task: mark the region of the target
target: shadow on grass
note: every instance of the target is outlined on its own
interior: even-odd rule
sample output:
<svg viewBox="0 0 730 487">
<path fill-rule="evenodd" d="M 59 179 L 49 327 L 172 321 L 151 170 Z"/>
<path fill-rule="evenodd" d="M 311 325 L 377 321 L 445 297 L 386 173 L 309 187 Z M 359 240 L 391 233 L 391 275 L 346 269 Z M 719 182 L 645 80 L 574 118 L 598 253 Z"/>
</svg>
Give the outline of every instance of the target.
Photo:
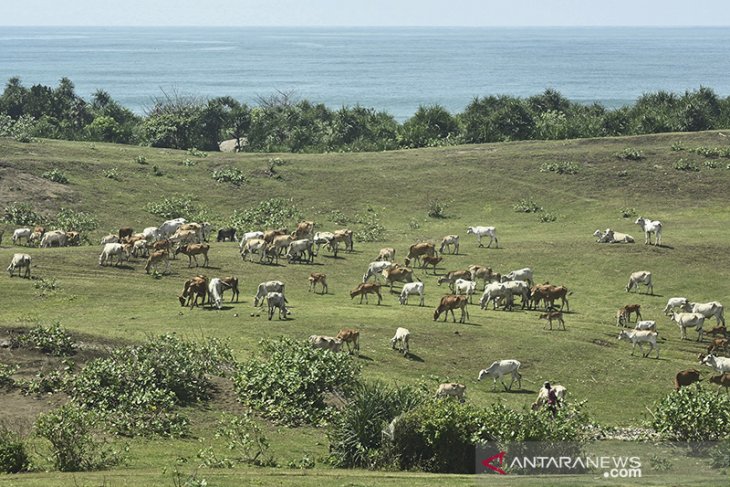
<svg viewBox="0 0 730 487">
<path fill-rule="evenodd" d="M 365 355 L 360 354 L 355 356 L 358 360 L 359 359 L 366 361 L 372 362 L 375 360 Z"/>
<path fill-rule="evenodd" d="M 418 362 L 425 363 L 425 361 L 419 356 L 410 352 L 406 355 L 405 359 L 406 357 L 408 360 Z"/>
</svg>

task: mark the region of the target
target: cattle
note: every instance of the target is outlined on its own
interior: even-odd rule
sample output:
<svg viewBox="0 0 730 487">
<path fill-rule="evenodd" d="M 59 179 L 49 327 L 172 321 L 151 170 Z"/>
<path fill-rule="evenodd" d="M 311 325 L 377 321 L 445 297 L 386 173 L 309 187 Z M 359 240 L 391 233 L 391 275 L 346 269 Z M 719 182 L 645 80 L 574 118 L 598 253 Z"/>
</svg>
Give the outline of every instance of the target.
<svg viewBox="0 0 730 487">
<path fill-rule="evenodd" d="M 40 247 L 44 248 L 56 246 L 62 247 L 66 245 L 67 236 L 66 233 L 60 230 L 53 230 L 45 233 L 42 238 L 40 243 Z"/>
<path fill-rule="evenodd" d="M 465 401 L 464 397 L 466 386 L 462 384 L 456 383 L 441 383 L 438 388 L 435 395 L 437 397 L 453 397 L 459 400 L 460 403 Z"/>
<path fill-rule="evenodd" d="M 204 258 L 203 267 L 208 267 L 209 263 L 208 252 L 211 246 L 207 244 L 189 244 L 178 247 L 175 251 L 175 255 L 181 253 L 189 257 L 189 268 L 192 267 L 193 260 L 195 260 L 196 267 L 200 266 L 197 260 L 197 256 L 202 254 Z"/>
<path fill-rule="evenodd" d="M 397 349 L 396 345 L 400 346 L 399 347 L 399 351 L 406 357 L 409 353 L 409 349 L 410 333 L 408 329 L 402 327 L 398 327 L 396 332 L 392 339 L 390 340 L 392 349 L 395 350 Z"/>
<path fill-rule="evenodd" d="M 151 252 L 148 258 L 145 267 L 145 272 L 149 273 L 151 268 L 154 268 L 154 271 L 157 272 L 157 268 L 160 262 L 165 262 L 165 272 L 170 273 L 169 253 L 165 250 Z"/>
<path fill-rule="evenodd" d="M 202 223 L 183 223 L 178 229 L 176 233 L 180 233 L 184 232 L 191 231 L 195 232 L 197 243 L 208 242 L 211 226 L 207 221 Z"/>
<path fill-rule="evenodd" d="M 643 320 L 641 321 L 637 321 L 637 322 L 634 328 L 636 330 L 647 330 L 656 331 L 656 321 L 652 320 Z"/>
<path fill-rule="evenodd" d="M 519 361 L 513 359 L 494 361 L 489 367 L 480 371 L 478 377 L 479 382 L 486 377 L 493 377 L 493 390 L 496 389 L 496 383 L 499 378 L 505 390 L 511 390 L 513 384 L 516 379 L 518 381 L 518 385 L 521 389 L 521 380 L 522 376 L 519 371 L 521 364 Z M 502 377 L 508 374 L 511 374 L 511 381 L 509 386 L 505 385 Z"/>
<path fill-rule="evenodd" d="M 17 270 L 19 278 L 20 276 L 20 271 L 24 269 L 24 277 L 29 279 L 31 276 L 31 269 L 32 259 L 30 255 L 23 253 L 15 253 L 12 258 L 10 264 L 6 270 L 8 271 L 11 278 L 12 278 L 16 270 Z"/>
<path fill-rule="evenodd" d="M 730 358 L 722 357 L 718 357 L 712 354 L 709 354 L 701 359 L 701 363 L 709 366 L 717 372 L 726 373 L 730 372 Z"/>
<path fill-rule="evenodd" d="M 720 335 L 725 338 L 728 338 L 727 330 L 726 326 L 716 326 L 707 332 L 707 334 L 716 337 Z"/>
<path fill-rule="evenodd" d="M 338 249 L 338 245 L 335 239 L 334 233 L 330 232 L 316 232 L 313 238 L 313 242 L 317 249 L 316 254 L 319 254 L 320 249 L 322 245 L 328 246 L 333 252 L 335 257 L 337 257 Z"/>
<path fill-rule="evenodd" d="M 627 234 L 616 232 L 610 229 L 606 229 L 606 232 L 601 232 L 600 230 L 596 230 L 593 234 L 597 239 L 597 243 L 634 243 L 635 241 L 633 237 Z"/>
<path fill-rule="evenodd" d="M 64 233 L 66 233 L 66 245 L 72 246 L 76 246 L 80 245 L 81 242 L 80 237 L 80 233 L 76 231 L 69 231 Z"/>
<path fill-rule="evenodd" d="M 643 284 L 647 286 L 647 293 L 653 295 L 653 289 L 652 276 L 651 272 L 645 271 L 639 271 L 631 274 L 627 285 L 624 289 L 628 292 L 634 287 L 638 293 L 638 288 L 639 284 Z"/>
<path fill-rule="evenodd" d="M 412 294 L 419 294 L 420 298 L 419 303 L 420 306 L 424 306 L 424 284 L 421 282 L 415 282 L 411 283 L 407 283 L 403 285 L 401 293 L 399 299 L 400 305 L 407 305 L 409 296 Z"/>
<path fill-rule="evenodd" d="M 287 235 L 283 235 L 279 236 L 275 236 L 270 245 L 278 255 L 282 255 L 287 249 L 293 240 L 291 236 Z"/>
<path fill-rule="evenodd" d="M 434 321 L 438 320 L 438 319 L 443 312 L 445 322 L 449 311 L 451 313 L 454 324 L 456 321 L 454 311 L 456 309 L 461 309 L 460 323 L 466 323 L 466 320 L 470 317 L 467 309 L 468 299 L 466 296 L 450 295 L 442 296 L 440 303 L 434 312 Z"/>
<path fill-rule="evenodd" d="M 253 255 L 257 253 L 260 255 L 259 262 L 263 260 L 265 254 L 265 250 L 268 244 L 263 239 L 259 238 L 253 238 L 248 240 L 243 243 L 242 248 L 240 253 L 242 260 L 246 261 L 246 255 L 250 256 L 250 261 L 253 262 Z"/>
<path fill-rule="evenodd" d="M 148 244 L 146 240 L 139 240 L 134 242 L 131 249 L 131 254 L 136 258 L 141 257 L 145 258 L 149 256 L 149 249 Z"/>
<path fill-rule="evenodd" d="M 257 287 L 257 292 L 254 298 L 254 306 L 258 307 L 260 303 L 263 307 L 263 301 L 266 296 L 269 292 L 275 292 L 280 293 L 283 295 L 285 291 L 285 284 L 282 282 L 277 280 L 273 280 L 260 283 Z"/>
<path fill-rule="evenodd" d="M 15 229 L 11 238 L 13 245 L 20 245 L 22 239 L 26 239 L 26 245 L 29 245 L 31 236 L 33 232 L 32 232 L 30 228 L 19 228 Z"/>
<path fill-rule="evenodd" d="M 491 239 L 487 247 L 488 249 L 494 241 L 496 248 L 499 248 L 498 239 L 496 235 L 496 230 L 494 226 L 473 226 L 467 228 L 466 233 L 469 234 L 474 234 L 477 238 L 479 247 L 485 247 L 482 243 L 482 237 L 487 236 Z"/>
<path fill-rule="evenodd" d="M 292 235 L 293 238 L 298 240 L 307 239 L 311 238 L 314 233 L 315 222 L 311 221 L 302 221 L 298 223 L 296 228 Z"/>
<path fill-rule="evenodd" d="M 347 345 L 349 353 L 354 353 L 358 355 L 360 350 L 359 340 L 360 332 L 354 329 L 345 328 L 340 330 L 336 337 L 336 339 L 340 340 Z M 351 350 L 350 344 L 352 344 L 352 348 Z"/>
<path fill-rule="evenodd" d="M 472 297 L 476 290 L 476 282 L 469 280 L 457 279 L 454 284 L 454 293 L 458 295 L 467 295 L 470 305 L 472 302 Z"/>
<path fill-rule="evenodd" d="M 683 309 L 688 312 L 696 313 L 700 313 L 708 319 L 714 317 L 718 325 L 725 325 L 724 312 L 724 308 L 722 304 L 716 301 L 712 301 L 714 302 L 700 303 L 689 302 L 684 305 Z"/>
<path fill-rule="evenodd" d="M 118 232 L 119 239 L 121 242 L 124 238 L 132 236 L 134 232 L 133 228 L 127 227 L 122 227 L 124 228 L 120 228 Z"/>
<path fill-rule="evenodd" d="M 663 311 L 665 315 L 669 316 L 672 310 L 673 312 L 675 308 L 683 309 L 687 307 L 689 302 L 687 298 L 683 297 L 671 297 L 668 301 Z"/>
<path fill-rule="evenodd" d="M 227 241 L 236 242 L 238 241 L 236 234 L 237 233 L 236 229 L 232 227 L 224 228 L 218 230 L 216 241 L 219 242 L 223 242 Z"/>
<path fill-rule="evenodd" d="M 427 255 L 432 257 L 436 255 L 436 252 L 434 244 L 427 242 L 422 242 L 409 246 L 409 252 L 404 262 L 406 266 L 410 265 L 411 261 L 420 262 L 421 256 Z"/>
<path fill-rule="evenodd" d="M 222 306 L 222 299 L 224 290 L 230 287 L 226 282 L 219 278 L 214 278 L 209 281 L 208 287 L 208 292 L 209 300 L 216 308 L 220 310 Z"/>
<path fill-rule="evenodd" d="M 709 382 L 715 384 L 719 385 L 720 387 L 724 387 L 726 393 L 730 392 L 730 373 L 724 373 L 724 374 L 712 376 L 709 378 Z"/>
<path fill-rule="evenodd" d="M 483 281 L 483 290 L 489 282 L 497 281 L 497 282 L 501 281 L 501 275 L 498 273 L 493 273 L 492 267 L 487 267 L 479 265 L 470 265 L 468 268 L 471 274 L 471 280 L 476 281 L 480 279 Z"/>
<path fill-rule="evenodd" d="M 454 271 L 449 271 L 446 275 L 439 278 L 437 282 L 439 286 L 444 283 L 448 283 L 450 289 L 454 292 L 454 286 L 455 282 L 459 279 L 466 280 L 471 280 L 471 272 L 468 270 L 456 270 Z"/>
<path fill-rule="evenodd" d="M 514 280 L 501 282 L 501 284 L 511 292 L 512 296 L 517 295 L 521 297 L 521 303 L 522 309 L 528 308 L 531 296 L 531 289 L 529 285 L 526 281 Z M 543 294 L 543 298 L 548 297 L 553 297 L 548 293 Z"/>
<path fill-rule="evenodd" d="M 362 281 L 364 284 L 372 276 L 374 276 L 377 283 L 377 277 L 382 274 L 384 270 L 389 268 L 394 265 L 389 261 L 376 261 L 369 264 L 366 272 L 364 273 Z"/>
<path fill-rule="evenodd" d="M 635 313 L 637 322 L 642 318 L 640 310 L 642 306 L 639 304 L 630 304 L 624 306 L 618 310 L 616 314 L 617 318 L 617 326 L 627 326 L 630 322 L 631 314 Z"/>
<path fill-rule="evenodd" d="M 129 244 L 109 243 L 104 246 L 99 258 L 99 266 L 110 265 L 116 257 L 117 260 L 115 265 L 119 265 L 124 257 L 129 258 L 131 246 Z"/>
<path fill-rule="evenodd" d="M 554 320 L 558 321 L 559 325 L 562 325 L 564 331 L 565 329 L 565 324 L 561 310 L 556 312 L 550 312 L 539 315 L 539 319 L 547 320 L 546 328 L 549 323 L 549 329 L 552 330 L 552 321 Z"/>
<path fill-rule="evenodd" d="M 361 305 L 364 297 L 366 304 L 368 304 L 368 294 L 375 293 L 378 297 L 378 305 L 380 305 L 382 301 L 382 296 L 380 292 L 380 284 L 376 283 L 360 283 L 357 287 L 350 292 L 351 299 L 357 296 L 360 296 L 360 303 Z"/>
<path fill-rule="evenodd" d="M 310 344 L 313 348 L 318 349 L 326 350 L 337 353 L 341 350 L 342 341 L 337 338 L 319 335 L 311 335 L 308 340 Z"/>
<path fill-rule="evenodd" d="M 160 239 L 160 235 L 158 227 L 147 227 L 143 229 L 142 234 L 145 240 L 149 242 L 154 242 Z"/>
<path fill-rule="evenodd" d="M 240 239 L 239 244 L 239 249 L 242 251 L 246 242 L 252 239 L 264 239 L 264 232 L 258 231 L 250 231 L 252 232 L 247 232 L 243 234 Z"/>
<path fill-rule="evenodd" d="M 334 232 L 334 243 L 343 243 L 347 252 L 354 252 L 353 231 L 349 229 L 339 229 Z"/>
<path fill-rule="evenodd" d="M 322 294 L 328 294 L 328 287 L 326 278 L 326 274 L 315 272 L 310 274 L 309 279 L 309 285 L 310 283 L 309 290 L 310 292 L 315 291 L 316 293 L 316 285 L 320 284 L 322 288 Z"/>
<path fill-rule="evenodd" d="M 655 246 L 661 245 L 662 233 L 662 223 L 659 221 L 655 221 L 648 219 L 646 219 L 640 216 L 636 219 L 635 224 L 639 225 L 645 234 L 645 244 L 651 244 L 651 233 L 655 234 Z"/>
<path fill-rule="evenodd" d="M 636 345 L 638 344 L 644 358 L 648 357 L 652 350 L 656 350 L 656 358 L 659 359 L 659 353 L 657 341 L 657 332 L 646 330 L 630 330 L 632 331 L 621 330 L 618 337 L 618 340 L 626 340 L 633 343 L 631 355 L 634 355 Z M 644 355 L 643 350 L 643 344 L 647 342 L 650 346 L 650 348 Z"/>
<path fill-rule="evenodd" d="M 379 253 L 375 261 L 389 261 L 389 262 L 394 260 L 396 251 L 394 248 L 383 248 L 381 249 L 380 249 Z"/>
<path fill-rule="evenodd" d="M 493 309 L 497 309 L 497 301 L 504 299 L 505 303 L 505 308 L 511 310 L 513 305 L 513 295 L 510 289 L 502 283 L 491 283 L 486 286 L 480 300 L 480 309 L 487 309 L 490 301 L 493 301 Z"/>
<path fill-rule="evenodd" d="M 523 268 L 521 269 L 512 271 L 506 274 L 501 277 L 501 282 L 516 280 L 522 281 L 526 281 L 530 286 L 534 286 L 534 281 L 533 272 L 531 268 Z"/>
<path fill-rule="evenodd" d="M 119 239 L 117 235 L 111 234 L 109 234 L 102 238 L 101 243 L 102 246 L 107 244 L 110 243 L 119 243 Z"/>
<path fill-rule="evenodd" d="M 181 244 L 188 244 L 192 243 L 197 244 L 201 242 L 198 231 L 191 229 L 184 230 L 179 229 L 168 239 L 174 243 Z"/>
<path fill-rule="evenodd" d="M 671 320 L 676 322 L 680 328 L 681 334 L 681 339 L 687 339 L 686 329 L 694 327 L 698 333 L 697 341 L 701 341 L 703 334 L 703 326 L 705 318 L 702 314 L 696 313 L 678 313 L 672 312 L 671 316 Z"/>
<path fill-rule="evenodd" d="M 725 338 L 714 338 L 710 344 L 707 348 L 707 354 L 714 354 L 719 351 L 728 352 L 728 347 L 730 342 Z"/>
<path fill-rule="evenodd" d="M 674 382 L 676 391 L 679 391 L 681 387 L 685 387 L 702 380 L 700 372 L 695 369 L 688 369 L 680 371 L 676 374 Z"/>
<path fill-rule="evenodd" d="M 535 402 L 531 406 L 532 411 L 537 411 L 548 403 L 548 398 L 549 390 L 544 384 L 538 392 L 538 396 Z M 555 392 L 556 401 L 557 401 L 556 407 L 561 407 L 564 403 L 567 394 L 567 390 L 564 386 L 555 384 L 549 387 Z"/>
<path fill-rule="evenodd" d="M 436 274 L 436 266 L 444 259 L 439 256 L 422 256 L 421 261 L 421 268 L 424 269 L 429 266 L 432 266 L 434 275 Z"/>
<path fill-rule="evenodd" d="M 312 241 L 307 239 L 294 240 L 288 245 L 287 254 L 287 261 L 291 263 L 296 261 L 303 262 L 313 263 L 315 255 Z"/>
<path fill-rule="evenodd" d="M 158 227 L 158 234 L 159 238 L 167 238 L 174 234 L 178 229 L 182 225 L 188 221 L 183 218 L 178 218 L 174 219 L 168 220 Z"/>
<path fill-rule="evenodd" d="M 442 239 L 439 251 L 439 253 L 443 254 L 445 249 L 448 249 L 449 253 L 451 253 L 451 248 L 453 245 L 453 253 L 458 255 L 459 251 L 459 235 L 447 235 Z"/>
<path fill-rule="evenodd" d="M 178 298 L 181 306 L 189 305 L 191 308 L 198 305 L 198 300 L 201 300 L 200 304 L 201 306 L 205 303 L 208 290 L 208 281 L 206 276 L 199 275 L 185 281 L 182 294 Z"/>
<path fill-rule="evenodd" d="M 262 237 L 266 243 L 272 243 L 275 237 L 288 234 L 288 232 L 286 228 L 281 228 L 277 230 L 269 230 L 265 231 Z"/>
<path fill-rule="evenodd" d="M 394 266 L 384 269 L 382 272 L 385 279 L 386 286 L 390 282 L 390 290 L 392 293 L 394 282 L 401 282 L 408 283 L 415 282 L 416 279 L 413 277 L 413 273 L 412 269 L 407 268 L 398 266 Z"/>
<path fill-rule="evenodd" d="M 275 309 L 278 309 L 278 318 L 286 320 L 288 315 L 291 314 L 288 310 L 286 306 L 287 301 L 283 294 L 279 292 L 269 292 L 266 296 L 267 303 L 268 309 L 268 319 L 271 320 L 273 316 Z"/>
</svg>

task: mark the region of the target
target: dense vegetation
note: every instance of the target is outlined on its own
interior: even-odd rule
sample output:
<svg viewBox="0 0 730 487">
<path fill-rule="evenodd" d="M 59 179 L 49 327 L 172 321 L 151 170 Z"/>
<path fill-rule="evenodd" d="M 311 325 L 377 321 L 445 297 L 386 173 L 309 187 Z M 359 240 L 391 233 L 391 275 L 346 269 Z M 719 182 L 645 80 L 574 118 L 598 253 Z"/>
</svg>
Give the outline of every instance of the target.
<svg viewBox="0 0 730 487">
<path fill-rule="evenodd" d="M 421 106 L 412 117 L 400 125 L 391 114 L 358 105 L 334 110 L 307 100 L 299 100 L 290 93 L 279 93 L 259 100 L 256 106 L 245 105 L 229 95 L 206 100 L 165 93 L 152 101 L 151 107 L 143 117 L 115 102 L 107 92 L 99 89 L 88 102 L 75 93 L 73 82 L 63 77 L 55 88 L 37 84 L 27 89 L 16 76 L 7 81 L 0 100 L 0 136 L 12 136 L 19 140 L 28 141 L 35 137 L 135 144 L 182 149 L 218 150 L 218 142 L 227 139 L 244 140 L 241 150 L 256 152 L 302 152 L 369 151 L 521 140 L 557 140 L 579 138 L 647 134 L 666 132 L 688 132 L 730 127 L 730 97 L 722 98 L 706 87 L 680 94 L 662 91 L 644 94 L 632 105 L 610 110 L 597 103 L 586 105 L 572 102 L 553 89 L 527 98 L 502 95 L 475 97 L 462 113 L 452 114 L 439 105 Z M 223 178 L 237 180 L 236 175 L 222 173 Z"/>
</svg>

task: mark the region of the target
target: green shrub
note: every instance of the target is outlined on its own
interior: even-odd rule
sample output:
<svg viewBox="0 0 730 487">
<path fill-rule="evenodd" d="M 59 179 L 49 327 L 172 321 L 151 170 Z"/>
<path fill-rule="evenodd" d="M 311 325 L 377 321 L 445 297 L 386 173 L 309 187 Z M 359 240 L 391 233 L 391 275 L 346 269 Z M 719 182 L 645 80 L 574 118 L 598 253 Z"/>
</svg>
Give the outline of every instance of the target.
<svg viewBox="0 0 730 487">
<path fill-rule="evenodd" d="M 215 467 L 232 467 L 235 463 L 239 463 L 263 466 L 275 466 L 275 460 L 267 453 L 269 449 L 269 440 L 249 412 L 238 416 L 228 415 L 218 422 L 215 438 L 224 440 L 227 450 L 236 456 L 232 458 L 216 456 L 211 446 L 198 452 L 198 456 L 203 459 L 206 466 Z"/>
<path fill-rule="evenodd" d="M 68 231 L 87 232 L 92 231 L 98 228 L 98 223 L 94 216 L 82 211 L 77 211 L 67 208 L 62 207 L 57 215 L 55 219 L 59 227 Z"/>
<path fill-rule="evenodd" d="M 34 136 L 37 130 L 37 125 L 35 119 L 29 115 L 22 115 L 16 120 L 9 116 L 10 115 L 0 114 L 0 137 L 13 137 L 17 142 L 28 143 L 34 141 Z"/>
<path fill-rule="evenodd" d="M 16 473 L 28 470 L 30 466 L 30 458 L 24 442 L 17 433 L 13 432 L 3 425 L 0 428 L 0 472 L 7 473 Z"/>
<path fill-rule="evenodd" d="M 542 207 L 532 200 L 532 197 L 527 199 L 522 199 L 518 201 L 519 202 L 512 207 L 516 212 L 531 213 L 535 213 L 543 211 Z"/>
<path fill-rule="evenodd" d="M 203 158 L 208 156 L 208 153 L 206 152 L 201 151 L 194 147 L 192 148 L 188 148 L 187 150 L 187 154 L 196 157 Z"/>
<path fill-rule="evenodd" d="M 629 147 L 620 152 L 616 154 L 616 157 L 620 159 L 636 161 L 644 159 L 645 157 L 641 151 L 637 149 L 631 148 Z"/>
<path fill-rule="evenodd" d="M 42 222 L 43 218 L 35 212 L 30 204 L 26 203 L 9 203 L 4 209 L 3 221 L 19 225 L 34 225 Z"/>
<path fill-rule="evenodd" d="M 450 203 L 435 198 L 430 198 L 427 203 L 427 215 L 432 218 L 447 218 L 445 213 Z"/>
<path fill-rule="evenodd" d="M 48 440 L 52 446 L 52 455 L 54 467 L 61 471 L 84 471 L 97 470 L 118 464 L 121 459 L 118 453 L 110 449 L 104 440 L 100 439 L 97 418 L 91 413 L 72 404 L 68 404 L 57 409 L 41 415 L 36 422 L 35 426 L 37 435 Z"/>
<path fill-rule="evenodd" d="M 43 173 L 42 176 L 43 178 L 57 183 L 64 184 L 68 184 L 69 180 L 67 176 L 60 170 L 55 168 L 51 170 Z"/>
<path fill-rule="evenodd" d="M 212 176 L 213 179 L 220 183 L 226 183 L 226 182 L 238 187 L 247 182 L 247 179 L 242 170 L 235 168 L 225 168 L 223 169 L 217 169 L 213 171 Z"/>
<path fill-rule="evenodd" d="M 636 209 L 632 207 L 624 207 L 619 210 L 622 218 L 632 218 L 637 215 Z"/>
<path fill-rule="evenodd" d="M 541 213 L 538 217 L 538 221 L 542 223 L 550 223 L 554 222 L 558 219 L 557 215 L 554 214 L 549 212 L 543 212 L 545 213 Z"/>
<path fill-rule="evenodd" d="M 168 197 L 158 202 L 152 202 L 148 203 L 144 206 L 144 210 L 150 213 L 161 217 L 165 219 L 169 219 L 181 217 L 191 221 L 203 221 L 208 220 L 208 214 L 207 210 L 192 201 L 191 197 L 187 196 L 185 197 Z"/>
<path fill-rule="evenodd" d="M 543 163 L 540 168 L 540 172 L 554 172 L 558 174 L 574 174 L 578 173 L 580 169 L 579 165 L 573 162 L 561 161 L 562 162 Z"/>
<path fill-rule="evenodd" d="M 699 172 L 700 170 L 696 163 L 683 159 L 681 159 L 674 164 L 674 168 L 677 170 L 686 171 Z"/>
<path fill-rule="evenodd" d="M 24 380 L 19 380 L 18 384 L 22 392 L 26 395 L 37 395 L 50 394 L 67 391 L 70 378 L 70 372 L 73 368 L 73 364 L 69 362 L 65 362 L 63 370 L 53 370 L 49 372 L 40 371 L 36 373 L 35 378 Z"/>
<path fill-rule="evenodd" d="M 650 425 L 662 436 L 670 440 L 699 442 L 725 439 L 730 437 L 730 399 L 725 395 L 717 395 L 714 390 L 706 390 L 697 384 L 670 393 L 652 407 L 653 415 Z"/>
<path fill-rule="evenodd" d="M 189 158 L 187 158 L 183 160 L 181 164 L 186 167 L 192 167 L 196 165 L 197 165 L 197 161 L 192 160 Z"/>
<path fill-rule="evenodd" d="M 730 468 L 730 438 L 721 442 L 716 447 L 712 449 L 710 453 L 711 459 L 711 466 L 714 468 Z"/>
<path fill-rule="evenodd" d="M 102 175 L 106 178 L 118 181 L 121 181 L 121 177 L 119 176 L 119 172 L 117 167 L 102 171 Z"/>
<path fill-rule="evenodd" d="M 674 142 L 671 146 L 671 150 L 676 152 L 679 151 L 683 151 L 687 149 L 680 143 L 682 142 Z"/>
<path fill-rule="evenodd" d="M 711 169 L 716 169 L 721 167 L 723 165 L 719 162 L 721 161 L 713 160 L 708 160 L 710 161 L 705 161 L 703 165 L 708 168 Z"/>
<path fill-rule="evenodd" d="M 686 149 L 690 152 L 709 158 L 725 158 L 730 157 L 730 148 L 708 147 L 698 147 L 694 148 Z"/>
<path fill-rule="evenodd" d="M 328 435 L 330 446 L 330 463 L 339 468 L 374 468 L 383 458 L 379 451 L 382 447 L 383 431 L 395 417 L 418 406 L 426 400 L 427 392 L 409 387 L 390 387 L 381 382 L 366 382 L 356 388 L 346 407 L 336 415 Z"/>
<path fill-rule="evenodd" d="M 295 425 L 317 423 L 331 416 L 331 408 L 327 405 L 326 398 L 327 393 L 346 397 L 351 393 L 359 377 L 359 368 L 348 355 L 313 349 L 309 344 L 282 337 L 277 341 L 261 341 L 259 354 L 242 365 L 234 378 L 235 387 L 240 401 L 274 422 L 280 424 Z"/>
<path fill-rule="evenodd" d="M 59 322 L 55 322 L 46 328 L 40 325 L 30 329 L 25 335 L 21 336 L 20 340 L 21 344 L 35 348 L 45 353 L 55 356 L 69 356 L 76 353 L 76 345 L 73 339 L 64 327 Z"/>
<path fill-rule="evenodd" d="M 369 211 L 363 215 L 357 215 L 355 221 L 359 227 L 354 230 L 354 239 L 359 242 L 377 242 L 385 240 L 386 232 L 387 234 L 385 227 L 381 224 L 380 219 L 375 211 Z"/>
<path fill-rule="evenodd" d="M 18 366 L 12 366 L 0 363 L 0 388 L 10 388 L 14 386 L 15 382 L 12 375 L 16 373 L 19 368 Z"/>
<path fill-rule="evenodd" d="M 163 176 L 164 174 L 161 170 L 157 165 L 153 165 L 152 170 L 152 174 L 157 177 Z"/>
<path fill-rule="evenodd" d="M 292 201 L 282 198 L 272 198 L 267 200 L 262 201 L 254 207 L 240 211 L 236 210 L 230 218 L 228 222 L 230 226 L 240 229 L 263 228 L 278 228 L 290 226 L 301 220 L 302 216 L 296 205 Z"/>
<path fill-rule="evenodd" d="M 137 155 L 134 160 L 137 164 L 144 165 L 148 164 L 147 163 L 146 157 L 141 155 Z"/>
</svg>

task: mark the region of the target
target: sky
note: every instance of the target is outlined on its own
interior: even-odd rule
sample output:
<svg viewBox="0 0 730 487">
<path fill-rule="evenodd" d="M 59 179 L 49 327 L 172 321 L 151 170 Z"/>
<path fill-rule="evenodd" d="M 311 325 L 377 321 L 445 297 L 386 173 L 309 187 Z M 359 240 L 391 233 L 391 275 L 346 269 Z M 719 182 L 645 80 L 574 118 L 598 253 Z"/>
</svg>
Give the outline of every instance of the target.
<svg viewBox="0 0 730 487">
<path fill-rule="evenodd" d="M 112 0 L 0 0 L 0 26 L 376 26 L 705 26 L 730 25 L 730 1 L 726 0 L 442 0 Z"/>
</svg>

